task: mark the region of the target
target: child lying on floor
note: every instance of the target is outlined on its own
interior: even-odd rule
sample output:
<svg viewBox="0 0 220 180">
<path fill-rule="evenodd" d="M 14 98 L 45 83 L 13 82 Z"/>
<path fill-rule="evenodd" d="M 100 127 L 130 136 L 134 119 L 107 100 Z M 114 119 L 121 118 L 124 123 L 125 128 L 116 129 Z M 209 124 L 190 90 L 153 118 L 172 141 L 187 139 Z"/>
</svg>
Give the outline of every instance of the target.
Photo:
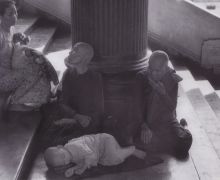
<svg viewBox="0 0 220 180">
<path fill-rule="evenodd" d="M 124 148 L 121 147 L 112 135 L 104 133 L 99 134 L 87 135 L 72 139 L 68 143 L 63 146 L 51 147 L 46 150 L 44 154 L 44 158 L 48 167 L 57 168 L 55 167 L 65 166 L 71 163 L 77 164 L 75 166 L 70 168 L 65 171 L 65 177 L 70 177 L 75 174 L 78 175 L 82 174 L 85 170 L 98 165 L 99 164 L 106 166 L 112 166 L 117 165 L 123 162 L 128 157 L 132 155 L 140 159 L 145 159 L 146 153 L 142 151 L 137 149 L 133 146 L 131 146 Z"/>
</svg>

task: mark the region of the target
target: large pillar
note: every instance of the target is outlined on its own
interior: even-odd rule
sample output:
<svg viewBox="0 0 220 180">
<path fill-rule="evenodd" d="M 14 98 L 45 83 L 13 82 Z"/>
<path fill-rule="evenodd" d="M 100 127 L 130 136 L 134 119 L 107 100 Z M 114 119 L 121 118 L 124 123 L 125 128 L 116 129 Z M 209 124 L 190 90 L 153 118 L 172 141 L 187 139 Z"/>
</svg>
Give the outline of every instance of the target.
<svg viewBox="0 0 220 180">
<path fill-rule="evenodd" d="M 93 60 L 92 66 L 106 72 L 116 72 L 140 69 L 144 66 L 147 54 L 147 28 L 148 6 L 148 0 L 72 0 L 72 32 L 73 34 L 72 39 L 73 43 L 81 41 L 90 43 L 94 47 L 96 56 Z"/>
<path fill-rule="evenodd" d="M 147 51 L 147 29 L 148 7 L 148 0 L 72 0 L 72 38 L 73 44 L 80 41 L 90 43 L 94 48 L 95 52 L 95 56 L 90 66 L 103 73 L 103 87 L 104 93 L 105 111 L 108 115 L 112 115 L 115 121 L 108 124 L 113 124 L 116 120 L 118 124 L 116 128 L 122 137 L 126 139 L 128 134 L 132 132 L 135 125 L 136 121 L 140 121 L 140 114 L 137 113 L 141 103 L 137 104 L 139 95 L 136 93 L 135 89 L 137 89 L 135 82 L 135 73 L 140 70 L 146 67 Z"/>
</svg>

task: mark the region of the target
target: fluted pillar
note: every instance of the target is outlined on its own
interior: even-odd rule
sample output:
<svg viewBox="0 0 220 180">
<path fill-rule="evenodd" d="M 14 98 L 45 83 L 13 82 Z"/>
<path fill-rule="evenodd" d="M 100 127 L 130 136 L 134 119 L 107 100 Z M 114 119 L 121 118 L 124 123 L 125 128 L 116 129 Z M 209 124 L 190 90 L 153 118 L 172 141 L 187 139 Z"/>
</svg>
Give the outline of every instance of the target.
<svg viewBox="0 0 220 180">
<path fill-rule="evenodd" d="M 141 87 L 137 87 L 136 78 L 136 73 L 137 71 L 146 67 L 147 51 L 147 29 L 148 7 L 148 0 L 72 0 L 72 38 L 73 44 L 80 41 L 90 43 L 94 48 L 95 54 L 90 67 L 102 72 L 103 82 L 104 108 L 106 114 L 114 117 L 106 123 L 115 128 L 112 128 L 118 132 L 116 136 L 121 144 L 126 144 L 136 132 L 141 120 L 142 115 L 138 113 L 141 108 L 141 104 L 139 93 L 136 91 Z"/>
<path fill-rule="evenodd" d="M 81 41 L 89 43 L 95 48 L 95 56 L 92 62 L 92 67 L 97 68 L 105 72 L 117 72 L 141 69 L 145 64 L 147 53 L 147 28 L 148 6 L 148 0 L 72 0 L 72 39 L 73 43 Z"/>
</svg>

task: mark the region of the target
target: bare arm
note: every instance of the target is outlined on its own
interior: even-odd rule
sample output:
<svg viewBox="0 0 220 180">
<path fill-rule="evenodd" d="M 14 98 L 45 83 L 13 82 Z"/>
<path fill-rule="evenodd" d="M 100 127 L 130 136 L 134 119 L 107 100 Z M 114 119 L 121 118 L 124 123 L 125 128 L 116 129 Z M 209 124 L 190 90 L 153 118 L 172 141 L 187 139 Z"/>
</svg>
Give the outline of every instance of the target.
<svg viewBox="0 0 220 180">
<path fill-rule="evenodd" d="M 74 174 L 79 175 L 81 175 L 87 168 L 84 162 L 80 163 L 75 166 L 70 168 L 65 171 L 65 177 L 69 178 L 70 177 L 74 175 Z"/>
</svg>

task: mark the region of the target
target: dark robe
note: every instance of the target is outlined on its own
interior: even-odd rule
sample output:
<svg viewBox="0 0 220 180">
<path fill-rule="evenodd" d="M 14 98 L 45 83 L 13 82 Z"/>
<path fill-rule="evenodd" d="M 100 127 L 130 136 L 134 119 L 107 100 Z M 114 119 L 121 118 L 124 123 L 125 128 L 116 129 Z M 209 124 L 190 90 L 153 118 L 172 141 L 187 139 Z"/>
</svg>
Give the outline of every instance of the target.
<svg viewBox="0 0 220 180">
<path fill-rule="evenodd" d="M 62 81 L 62 91 L 58 93 L 58 101 L 46 104 L 42 108 L 43 118 L 44 120 L 41 127 L 41 132 L 43 148 L 60 144 L 65 144 L 69 140 L 76 137 L 86 134 L 96 133 L 100 131 L 101 121 L 103 117 L 104 111 L 104 107 L 102 85 L 102 79 L 101 74 L 89 70 L 84 74 L 80 75 L 73 71 L 65 70 Z M 60 126 L 54 125 L 54 122 L 63 118 L 70 118 L 74 119 L 75 114 L 79 114 L 88 116 L 92 118 L 90 125 L 84 129 L 79 123 L 70 125 L 64 125 Z"/>
<path fill-rule="evenodd" d="M 86 115 L 92 118 L 91 124 L 90 125 L 86 130 L 87 133 L 91 132 L 92 133 L 96 132 L 100 130 L 101 122 L 102 117 L 103 119 L 104 109 L 104 101 L 102 85 L 102 77 L 100 73 L 89 70 L 85 73 L 80 75 L 73 71 L 71 71 L 67 70 L 64 74 L 62 82 L 62 103 L 68 106 L 74 110 L 75 110 L 75 112 L 79 114 Z"/>
<path fill-rule="evenodd" d="M 142 108 L 140 113 L 143 113 L 143 118 L 144 120 L 152 131 L 153 135 L 152 142 L 148 145 L 152 151 L 168 152 L 172 153 L 176 155 L 183 155 L 187 154 L 190 147 L 192 143 L 192 136 L 190 132 L 186 129 L 180 125 L 176 118 L 176 111 L 178 91 L 178 83 L 181 79 L 175 72 L 174 70 L 170 69 L 166 74 L 161 81 L 165 88 L 166 92 L 164 95 L 160 94 L 150 86 L 148 82 L 147 75 L 146 71 L 139 74 L 139 82 L 141 78 L 143 85 L 142 95 L 144 100 L 142 103 Z"/>
</svg>

